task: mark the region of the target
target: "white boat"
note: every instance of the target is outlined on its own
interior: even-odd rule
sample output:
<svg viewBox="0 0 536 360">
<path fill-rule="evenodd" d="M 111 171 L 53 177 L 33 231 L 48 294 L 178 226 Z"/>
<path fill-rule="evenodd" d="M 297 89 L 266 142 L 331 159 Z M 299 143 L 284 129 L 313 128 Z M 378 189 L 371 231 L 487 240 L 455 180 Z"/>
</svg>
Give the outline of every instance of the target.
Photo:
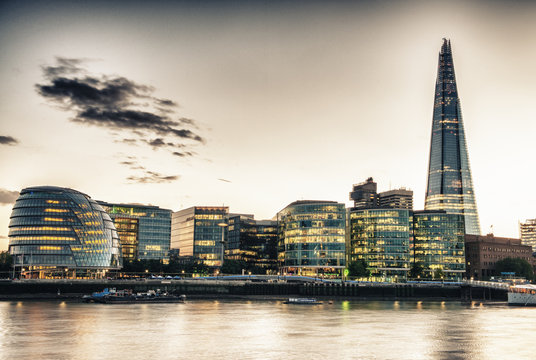
<svg viewBox="0 0 536 360">
<path fill-rule="evenodd" d="M 508 294 L 508 304 L 518 306 L 536 306 L 536 285 L 527 284 L 523 285 L 510 286 Z"/>
<path fill-rule="evenodd" d="M 323 304 L 323 302 L 321 301 L 319 301 L 315 298 L 290 298 L 282 303 L 286 304 L 290 304 L 307 305 L 316 305 Z"/>
</svg>

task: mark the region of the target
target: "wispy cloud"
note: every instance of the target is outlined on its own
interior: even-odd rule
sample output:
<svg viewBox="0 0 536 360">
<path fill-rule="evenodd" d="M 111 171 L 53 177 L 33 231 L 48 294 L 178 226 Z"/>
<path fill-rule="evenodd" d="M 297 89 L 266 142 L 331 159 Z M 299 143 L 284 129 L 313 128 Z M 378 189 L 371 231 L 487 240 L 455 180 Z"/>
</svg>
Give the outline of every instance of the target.
<svg viewBox="0 0 536 360">
<path fill-rule="evenodd" d="M 13 204 L 19 196 L 19 192 L 17 191 L 11 191 L 4 189 L 0 189 L 0 205 L 6 205 Z"/>
<path fill-rule="evenodd" d="M 127 180 L 134 183 L 166 183 L 176 181 L 181 177 L 178 175 L 163 175 L 159 173 L 151 171 L 146 171 L 142 176 L 128 176 Z"/>
<path fill-rule="evenodd" d="M 224 182 L 231 183 L 232 181 L 226 179 L 220 178 L 218 178 L 218 180 Z"/>
<path fill-rule="evenodd" d="M 18 144 L 19 142 L 18 140 L 10 136 L 1 136 L 0 134 L 0 145 L 8 145 L 13 146 Z"/>
</svg>

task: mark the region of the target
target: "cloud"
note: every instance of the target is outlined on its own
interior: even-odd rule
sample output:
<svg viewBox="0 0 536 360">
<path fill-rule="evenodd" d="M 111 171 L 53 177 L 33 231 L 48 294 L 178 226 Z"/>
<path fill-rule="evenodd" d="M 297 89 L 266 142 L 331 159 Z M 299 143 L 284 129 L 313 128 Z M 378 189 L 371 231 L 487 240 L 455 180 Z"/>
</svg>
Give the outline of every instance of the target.
<svg viewBox="0 0 536 360">
<path fill-rule="evenodd" d="M 172 153 L 174 156 L 183 157 L 192 156 L 196 154 L 193 152 L 188 152 L 190 151 L 184 152 L 178 152 L 176 151 Z"/>
<path fill-rule="evenodd" d="M 88 73 L 82 66 L 88 60 L 57 57 L 56 64 L 49 66 L 42 66 L 43 75 L 47 83 L 35 85 L 38 94 L 50 102 L 60 106 L 64 111 L 75 112 L 72 121 L 81 125 L 102 127 L 113 131 L 112 136 L 119 138 L 114 141 L 132 145 L 144 143 L 150 146 L 155 150 L 161 148 L 168 149 L 172 154 L 174 149 L 189 147 L 205 143 L 204 138 L 192 129 L 200 130 L 194 119 L 176 117 L 174 108 L 179 106 L 174 100 L 157 98 L 152 95 L 154 91 L 153 87 L 137 83 L 124 77 L 119 76 L 93 75 Z M 121 134 L 126 131 L 135 136 L 126 138 Z M 147 137 L 155 137 L 153 141 L 146 141 Z"/>
<path fill-rule="evenodd" d="M 10 136 L 1 136 L 0 134 L 0 145 L 9 145 L 13 146 L 18 144 L 19 142 L 18 140 Z"/>
<path fill-rule="evenodd" d="M 19 192 L 17 191 L 11 191 L 4 189 L 0 189 L 0 205 L 6 205 L 13 204 L 19 196 Z"/>
<path fill-rule="evenodd" d="M 230 182 L 232 181 L 228 180 L 222 178 L 218 178 L 218 180 L 223 182 L 232 183 Z"/>
<path fill-rule="evenodd" d="M 130 176 L 126 179 L 134 183 L 167 183 L 175 181 L 181 178 L 177 175 L 163 175 L 159 173 L 151 171 L 145 171 L 144 175 L 140 176 Z"/>
</svg>

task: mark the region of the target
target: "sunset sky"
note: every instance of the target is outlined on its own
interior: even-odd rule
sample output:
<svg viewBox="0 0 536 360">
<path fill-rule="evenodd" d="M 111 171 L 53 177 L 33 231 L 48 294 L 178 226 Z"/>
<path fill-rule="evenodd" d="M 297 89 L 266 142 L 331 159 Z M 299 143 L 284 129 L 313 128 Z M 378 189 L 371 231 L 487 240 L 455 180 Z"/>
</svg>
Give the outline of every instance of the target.
<svg viewBox="0 0 536 360">
<path fill-rule="evenodd" d="M 70 187 L 102 201 L 151 204 L 176 211 L 194 205 L 228 205 L 231 212 L 255 214 L 257 219 L 271 218 L 290 202 L 301 199 L 335 200 L 349 205 L 348 195 L 352 185 L 373 176 L 380 191 L 401 187 L 413 189 L 415 209 L 423 209 L 438 55 L 443 37 L 451 39 L 462 112 L 482 232 L 493 230 L 496 236 L 518 237 L 518 221 L 536 217 L 536 65 L 536 1 L 171 1 L 0 1 L 0 250 L 7 249 L 8 222 L 13 203 L 23 187 L 42 185 Z"/>
</svg>

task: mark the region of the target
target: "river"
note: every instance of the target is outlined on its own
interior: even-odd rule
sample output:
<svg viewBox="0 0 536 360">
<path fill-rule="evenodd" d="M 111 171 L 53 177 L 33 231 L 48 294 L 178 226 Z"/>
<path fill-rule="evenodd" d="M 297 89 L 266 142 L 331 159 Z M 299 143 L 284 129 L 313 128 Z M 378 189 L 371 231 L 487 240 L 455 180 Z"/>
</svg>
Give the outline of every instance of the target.
<svg viewBox="0 0 536 360">
<path fill-rule="evenodd" d="M 193 300 L 183 304 L 155 304 L 111 305 L 53 301 L 0 302 L 0 359 L 234 359 L 506 359 L 536 359 L 536 308 L 518 308 L 499 305 L 462 304 L 458 302 L 406 301 L 336 301 L 332 304 L 314 305 L 287 305 L 278 301 L 212 300 Z"/>
</svg>

